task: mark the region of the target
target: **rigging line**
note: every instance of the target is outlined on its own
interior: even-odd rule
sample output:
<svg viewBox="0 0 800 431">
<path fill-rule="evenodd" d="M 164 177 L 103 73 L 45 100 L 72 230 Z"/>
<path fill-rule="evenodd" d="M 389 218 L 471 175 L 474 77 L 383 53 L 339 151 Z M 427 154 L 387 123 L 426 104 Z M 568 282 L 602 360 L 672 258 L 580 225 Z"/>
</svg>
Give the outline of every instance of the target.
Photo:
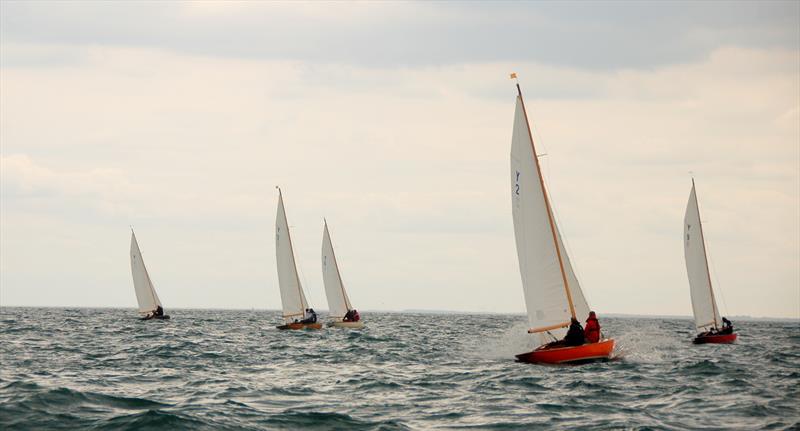
<svg viewBox="0 0 800 431">
<path fill-rule="evenodd" d="M 711 271 L 714 278 L 716 289 L 719 293 L 726 311 L 730 314 L 730 310 L 727 304 L 725 297 L 724 292 L 718 278 L 716 269 L 715 268 L 715 264 L 713 260 L 713 257 L 710 252 L 707 251 L 707 253 L 712 271 Z"/>
<path fill-rule="evenodd" d="M 542 157 L 550 154 L 546 144 L 538 132 L 536 124 L 530 124 L 532 135 L 536 135 L 536 141 L 543 152 L 535 155 L 539 160 L 540 166 L 544 165 L 542 172 L 546 179 L 549 186 L 550 192 L 548 196 L 550 203 L 550 209 L 559 232 L 559 236 L 566 256 L 575 256 L 571 252 L 572 248 L 568 241 L 565 228 L 558 214 L 557 206 L 553 195 L 556 194 L 557 188 L 550 175 L 551 171 L 549 160 L 547 157 Z M 568 257 L 573 274 L 578 282 L 579 287 L 581 278 L 577 263 L 573 261 L 572 257 Z M 581 289 L 585 302 L 589 303 L 589 296 Z"/>
</svg>

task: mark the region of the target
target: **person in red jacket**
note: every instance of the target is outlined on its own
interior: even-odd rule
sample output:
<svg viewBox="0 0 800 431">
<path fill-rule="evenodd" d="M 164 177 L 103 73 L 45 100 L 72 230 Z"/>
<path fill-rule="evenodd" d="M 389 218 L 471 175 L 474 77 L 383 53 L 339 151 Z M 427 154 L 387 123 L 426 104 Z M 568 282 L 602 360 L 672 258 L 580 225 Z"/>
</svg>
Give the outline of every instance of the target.
<svg viewBox="0 0 800 431">
<path fill-rule="evenodd" d="M 600 326 L 598 320 L 594 311 L 590 311 L 589 315 L 586 321 L 585 330 L 584 328 L 586 341 L 588 343 L 595 343 L 599 342 L 600 338 Z"/>
</svg>

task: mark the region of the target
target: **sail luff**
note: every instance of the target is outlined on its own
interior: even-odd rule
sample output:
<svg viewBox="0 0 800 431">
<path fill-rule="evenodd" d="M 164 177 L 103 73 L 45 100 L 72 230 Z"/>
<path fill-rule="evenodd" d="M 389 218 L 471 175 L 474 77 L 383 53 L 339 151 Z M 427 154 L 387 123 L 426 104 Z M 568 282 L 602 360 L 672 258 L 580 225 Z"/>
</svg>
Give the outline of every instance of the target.
<svg viewBox="0 0 800 431">
<path fill-rule="evenodd" d="M 308 307 L 308 304 L 303 291 L 296 265 L 290 231 L 280 188 L 278 188 L 279 194 L 278 213 L 276 219 L 276 255 L 279 279 L 279 285 L 283 308 L 283 317 L 288 321 L 290 317 L 301 316 Z M 282 231 L 285 236 L 285 244 L 282 236 Z"/>
<path fill-rule="evenodd" d="M 706 272 L 708 282 L 709 294 L 711 298 L 712 310 L 714 318 L 713 324 L 715 329 L 718 329 L 716 319 L 719 314 L 716 306 L 711 279 L 706 246 L 704 236 L 704 231 L 699 209 L 699 203 L 697 198 L 696 189 L 694 178 L 691 179 L 694 192 L 695 204 L 697 209 L 698 223 L 700 233 Z"/>
<path fill-rule="evenodd" d="M 327 222 L 325 222 L 323 231 L 322 250 L 321 258 L 322 258 L 323 279 L 331 317 L 338 318 L 342 318 L 352 307 L 342 281 L 340 272 L 331 240 Z"/>
<path fill-rule="evenodd" d="M 139 311 L 145 313 L 153 311 L 161 304 L 156 293 L 142 256 L 135 233 L 132 229 L 132 233 L 130 253 L 132 274 L 137 301 L 139 305 Z"/>
<path fill-rule="evenodd" d="M 326 220 L 325 221 L 325 232 L 331 245 L 331 254 L 336 272 L 338 278 L 341 291 L 345 304 L 348 311 L 352 309 L 349 299 L 348 295 L 346 293 L 343 282 L 341 276 L 341 272 L 338 266 L 338 261 L 335 254 L 335 250 L 332 244 Z"/>
<path fill-rule="evenodd" d="M 720 328 L 721 322 L 712 287 L 702 224 L 700 218 L 699 207 L 695 185 L 693 180 L 684 220 L 684 248 L 687 273 L 690 289 L 695 325 L 698 330 L 711 327 Z"/>
<path fill-rule="evenodd" d="M 542 174 L 532 135 L 530 124 L 519 84 L 516 84 L 525 119 L 531 146 L 533 156 L 544 200 L 551 232 L 553 238 L 553 242 L 558 259 L 559 266 L 570 311 L 572 318 L 576 318 L 576 313 L 565 270 L 558 239 L 554 223 L 551 207 Z"/>
</svg>

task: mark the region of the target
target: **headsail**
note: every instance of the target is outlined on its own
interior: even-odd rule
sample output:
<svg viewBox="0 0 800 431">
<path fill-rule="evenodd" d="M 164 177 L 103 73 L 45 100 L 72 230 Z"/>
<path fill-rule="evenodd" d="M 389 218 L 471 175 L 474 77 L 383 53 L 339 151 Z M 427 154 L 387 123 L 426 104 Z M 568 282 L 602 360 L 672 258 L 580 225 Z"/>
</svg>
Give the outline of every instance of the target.
<svg viewBox="0 0 800 431">
<path fill-rule="evenodd" d="M 276 221 L 276 255 L 279 285 L 282 303 L 283 317 L 288 322 L 302 318 L 305 310 L 308 306 L 298 275 L 289 229 L 281 193 L 279 188 L 279 198 Z"/>
<path fill-rule="evenodd" d="M 698 330 L 703 329 L 717 328 L 721 327 L 721 320 L 714 296 L 709 272 L 706 252 L 695 187 L 693 180 L 684 220 L 684 246 L 686 266 L 690 287 L 695 324 Z"/>
<path fill-rule="evenodd" d="M 339 319 L 343 318 L 347 311 L 352 309 L 348 296 L 344 288 L 329 233 L 326 221 L 324 227 L 322 245 L 322 252 L 321 256 L 322 260 L 323 279 L 329 307 L 330 317 Z"/>
<path fill-rule="evenodd" d="M 539 345 L 554 339 L 544 334 L 549 332 L 553 337 L 562 338 L 573 314 L 571 305 L 579 321 L 588 316 L 589 308 L 573 270 L 547 199 L 543 181 L 541 177 L 523 101 L 520 93 L 517 98 L 511 150 L 511 180 L 512 208 L 519 264 L 531 332 L 539 333 Z"/>
<path fill-rule="evenodd" d="M 146 313 L 156 310 L 157 307 L 162 305 L 156 293 L 152 282 L 145 266 L 134 232 L 132 231 L 130 250 L 131 267 L 135 291 L 139 307 L 139 312 Z"/>
</svg>

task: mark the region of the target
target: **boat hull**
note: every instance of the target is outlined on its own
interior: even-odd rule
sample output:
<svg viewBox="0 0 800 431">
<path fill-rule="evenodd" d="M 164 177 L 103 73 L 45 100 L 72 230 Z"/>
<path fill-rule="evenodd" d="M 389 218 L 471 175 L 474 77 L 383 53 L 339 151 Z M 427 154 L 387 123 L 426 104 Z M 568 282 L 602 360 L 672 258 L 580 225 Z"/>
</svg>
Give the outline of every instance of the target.
<svg viewBox="0 0 800 431">
<path fill-rule="evenodd" d="M 162 315 L 164 316 L 145 317 L 139 319 L 141 320 L 169 320 L 170 318 L 170 316 L 168 315 Z"/>
<path fill-rule="evenodd" d="M 328 326 L 341 328 L 358 329 L 364 328 L 365 324 L 361 321 L 355 322 L 348 322 L 336 321 L 334 322 L 330 322 L 329 321 Z"/>
<path fill-rule="evenodd" d="M 282 330 L 299 330 L 303 329 L 312 330 L 317 330 L 322 329 L 322 323 L 290 323 L 287 324 L 276 326 L 277 329 Z"/>
<path fill-rule="evenodd" d="M 729 344 L 735 342 L 737 338 L 737 333 L 730 333 L 732 334 L 713 335 L 701 336 L 697 336 L 693 341 L 694 344 Z"/>
<path fill-rule="evenodd" d="M 589 343 L 578 346 L 557 347 L 549 348 L 542 346 L 531 352 L 516 355 L 517 361 L 528 363 L 560 364 L 589 362 L 610 359 L 615 343 L 614 339 L 606 339 L 596 343 Z"/>
</svg>

